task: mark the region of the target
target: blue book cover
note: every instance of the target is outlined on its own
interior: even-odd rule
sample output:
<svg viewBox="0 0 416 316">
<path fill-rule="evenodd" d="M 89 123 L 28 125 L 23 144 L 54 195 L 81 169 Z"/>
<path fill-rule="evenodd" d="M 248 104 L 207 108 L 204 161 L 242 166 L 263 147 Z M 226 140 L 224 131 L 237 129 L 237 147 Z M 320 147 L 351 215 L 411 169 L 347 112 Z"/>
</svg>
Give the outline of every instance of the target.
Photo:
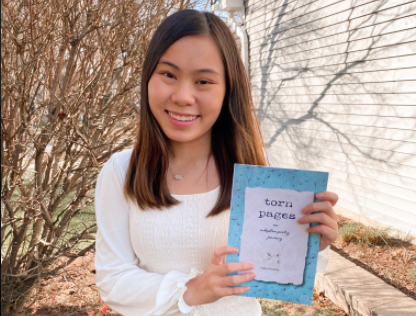
<svg viewBox="0 0 416 316">
<path fill-rule="evenodd" d="M 316 193 L 327 191 L 328 173 L 324 172 L 235 164 L 232 193 L 228 245 L 239 249 L 238 253 L 226 256 L 226 262 L 249 262 L 254 264 L 255 279 L 237 286 L 249 286 L 250 290 L 242 296 L 281 300 L 296 303 L 311 305 L 312 301 L 315 276 L 319 249 L 320 235 L 305 232 L 308 225 L 302 225 L 296 222 L 302 215 L 299 211 L 309 203 L 320 201 L 315 198 Z"/>
</svg>

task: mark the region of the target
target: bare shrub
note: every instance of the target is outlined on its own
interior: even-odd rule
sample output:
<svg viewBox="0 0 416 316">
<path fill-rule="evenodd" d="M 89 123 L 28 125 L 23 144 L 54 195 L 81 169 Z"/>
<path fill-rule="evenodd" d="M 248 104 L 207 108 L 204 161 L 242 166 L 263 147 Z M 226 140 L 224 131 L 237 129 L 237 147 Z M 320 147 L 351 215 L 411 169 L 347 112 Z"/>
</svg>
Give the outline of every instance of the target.
<svg viewBox="0 0 416 316">
<path fill-rule="evenodd" d="M 51 277 L 63 266 L 93 250 L 96 227 L 92 207 L 95 182 L 102 164 L 114 153 L 130 146 L 135 132 L 141 68 L 145 52 L 153 31 L 170 12 L 191 6 L 190 0 L 87 0 L 7 0 L 1 2 L 1 155 L 1 261 L 1 313 L 13 315 L 20 314 L 33 288 L 46 276 Z"/>
</svg>

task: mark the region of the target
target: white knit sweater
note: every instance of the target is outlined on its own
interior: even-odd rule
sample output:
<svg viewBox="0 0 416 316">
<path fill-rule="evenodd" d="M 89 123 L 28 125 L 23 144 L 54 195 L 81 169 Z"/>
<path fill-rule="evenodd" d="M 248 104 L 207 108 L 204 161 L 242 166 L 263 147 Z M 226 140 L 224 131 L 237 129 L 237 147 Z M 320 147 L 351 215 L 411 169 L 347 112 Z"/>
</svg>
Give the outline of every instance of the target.
<svg viewBox="0 0 416 316">
<path fill-rule="evenodd" d="M 125 199 L 123 192 L 123 186 L 131 151 L 127 150 L 113 155 L 103 168 L 97 181 L 95 205 L 98 230 L 96 242 L 96 255 L 95 260 L 96 282 L 102 298 L 112 309 L 125 316 L 175 315 L 214 316 L 261 316 L 261 307 L 255 298 L 236 296 L 222 298 L 214 303 L 192 307 L 188 306 L 183 299 L 187 281 L 205 269 L 211 258 L 215 248 L 227 244 L 228 229 L 230 212 L 226 210 L 217 216 L 205 218 L 212 209 L 220 191 L 220 187 L 205 193 L 189 195 L 172 195 L 182 203 L 167 210 L 141 210 L 133 203 Z M 327 260 L 327 251 L 319 253 L 318 270 L 324 270 Z M 273 157 L 270 165 L 276 166 Z"/>
</svg>

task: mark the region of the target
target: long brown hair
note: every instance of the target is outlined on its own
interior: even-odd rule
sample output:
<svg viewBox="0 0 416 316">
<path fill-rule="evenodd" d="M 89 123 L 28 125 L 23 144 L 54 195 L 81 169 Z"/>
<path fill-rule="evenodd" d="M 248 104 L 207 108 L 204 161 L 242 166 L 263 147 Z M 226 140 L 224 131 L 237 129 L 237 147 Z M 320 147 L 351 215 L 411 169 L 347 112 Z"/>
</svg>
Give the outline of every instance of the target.
<svg viewBox="0 0 416 316">
<path fill-rule="evenodd" d="M 216 215 L 230 207 L 232 187 L 233 169 L 235 163 L 257 165 L 266 165 L 266 162 L 261 133 L 251 98 L 249 79 L 242 62 L 233 36 L 226 24 L 218 17 L 211 13 L 192 10 L 185 10 L 174 13 L 164 20 L 154 33 L 144 60 L 141 84 L 141 98 L 138 136 L 130 160 L 124 187 L 126 197 L 132 199 L 143 210 L 150 208 L 163 209 L 180 203 L 170 195 L 167 185 L 166 177 L 169 161 L 169 150 L 168 139 L 159 126 L 150 109 L 148 102 L 148 83 L 154 71 L 159 60 L 164 53 L 174 42 L 187 35 L 210 35 L 216 43 L 222 56 L 226 75 L 226 91 L 221 112 L 212 129 L 212 139 L 211 143 L 213 156 L 220 176 L 221 190 L 216 204 L 208 216 Z"/>
</svg>

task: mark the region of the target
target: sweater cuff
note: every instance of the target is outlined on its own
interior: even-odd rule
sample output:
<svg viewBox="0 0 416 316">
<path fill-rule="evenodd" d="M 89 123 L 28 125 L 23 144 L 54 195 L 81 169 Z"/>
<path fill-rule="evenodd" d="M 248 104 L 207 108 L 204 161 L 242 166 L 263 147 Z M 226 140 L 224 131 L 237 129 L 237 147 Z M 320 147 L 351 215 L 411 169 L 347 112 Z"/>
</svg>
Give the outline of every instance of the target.
<svg viewBox="0 0 416 316">
<path fill-rule="evenodd" d="M 329 260 L 328 256 L 330 247 L 328 245 L 328 247 L 318 253 L 317 268 L 317 272 L 323 272 L 326 268 Z"/>
<path fill-rule="evenodd" d="M 196 269 L 192 269 L 189 275 L 173 270 L 166 274 L 159 288 L 156 298 L 156 307 L 154 311 L 154 315 L 163 315 L 166 313 L 176 305 L 176 309 L 179 309 L 181 312 L 186 314 L 191 312 L 195 307 L 187 305 L 183 299 L 183 293 L 187 290 L 186 283 L 200 273 Z"/>
<path fill-rule="evenodd" d="M 182 313 L 187 314 L 191 312 L 191 311 L 195 309 L 195 306 L 189 306 L 184 300 L 183 296 L 186 290 L 187 290 L 186 283 L 191 279 L 202 273 L 195 269 L 191 269 L 191 274 L 189 274 L 187 279 L 179 281 L 177 284 L 180 290 L 180 296 L 178 304 L 179 309 Z"/>
</svg>

